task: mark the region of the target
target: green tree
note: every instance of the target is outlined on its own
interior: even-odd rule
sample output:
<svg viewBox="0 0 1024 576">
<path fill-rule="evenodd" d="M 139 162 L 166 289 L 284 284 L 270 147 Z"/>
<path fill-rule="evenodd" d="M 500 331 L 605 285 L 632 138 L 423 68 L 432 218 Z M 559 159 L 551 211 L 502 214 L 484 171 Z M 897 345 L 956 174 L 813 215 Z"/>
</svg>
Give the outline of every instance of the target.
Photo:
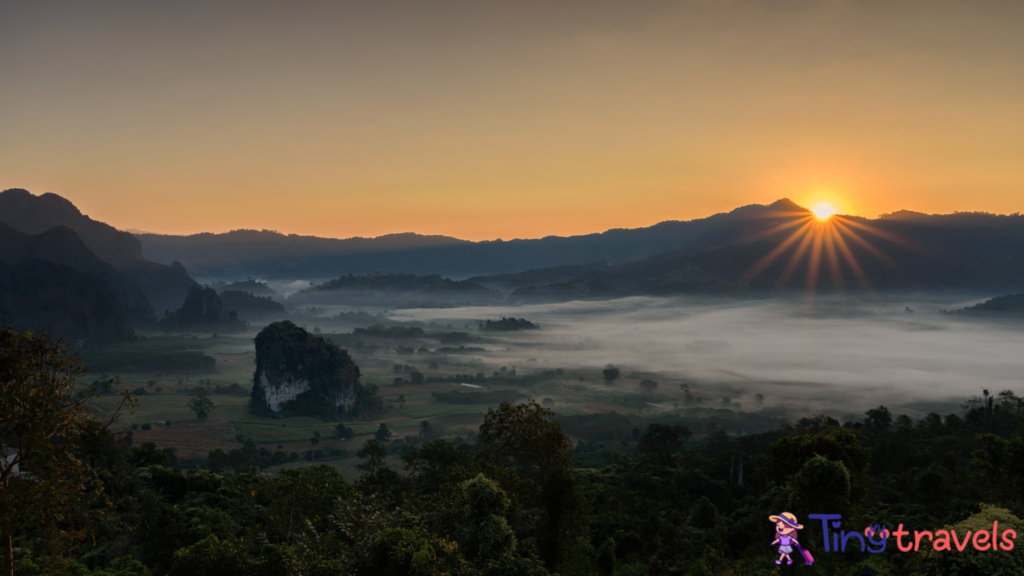
<svg viewBox="0 0 1024 576">
<path fill-rule="evenodd" d="M 195 412 L 197 419 L 204 421 L 208 418 L 209 414 L 216 408 L 212 400 L 206 394 L 197 394 L 188 402 L 187 406 Z"/>
<path fill-rule="evenodd" d="M 355 435 L 354 431 L 343 423 L 340 423 L 335 426 L 335 436 L 340 439 L 351 438 Z"/>
<path fill-rule="evenodd" d="M 434 439 L 436 435 L 436 431 L 432 424 L 428 420 L 423 420 L 420 424 L 419 436 L 425 440 L 430 440 Z"/>
<path fill-rule="evenodd" d="M 792 436 L 784 437 L 769 445 L 764 470 L 767 477 L 780 485 L 800 471 L 805 463 L 816 456 L 821 455 L 829 460 L 842 462 L 852 477 L 867 473 L 870 460 L 870 452 L 860 444 L 855 433 L 847 428 L 828 428 L 822 434 L 803 433 Z"/>
<path fill-rule="evenodd" d="M 516 539 L 505 517 L 510 505 L 509 499 L 496 483 L 482 474 L 462 484 L 462 491 L 466 502 L 463 521 L 458 533 L 457 540 L 466 558 L 478 566 L 512 553 L 516 546 Z"/>
<path fill-rule="evenodd" d="M 878 408 L 869 410 L 864 414 L 867 416 L 866 423 L 878 430 L 882 431 L 886 431 L 890 429 L 893 422 L 893 418 L 891 412 L 884 406 L 879 406 Z"/>
<path fill-rule="evenodd" d="M 475 572 L 465 559 L 460 555 L 456 542 L 436 536 L 399 528 L 390 528 L 383 531 L 359 543 L 352 553 L 352 560 L 347 567 L 353 576 L 412 576 L 442 574 L 450 576 L 468 576 Z"/>
<path fill-rule="evenodd" d="M 602 372 L 603 377 L 609 384 L 614 382 L 615 380 L 619 378 L 621 373 L 620 369 L 610 364 L 608 364 Z"/>
<path fill-rule="evenodd" d="M 381 423 L 378 428 L 378 429 L 374 434 L 375 439 L 382 444 L 386 445 L 386 443 L 391 439 L 392 433 L 386 423 Z"/>
<path fill-rule="evenodd" d="M 515 469 L 521 474 L 533 476 L 540 487 L 540 501 L 542 512 L 538 538 L 540 557 L 550 569 L 559 564 L 568 518 L 578 508 L 578 496 L 572 473 L 574 465 L 571 442 L 562 429 L 553 412 L 532 401 L 514 406 L 503 402 L 497 410 L 489 409 L 478 432 L 482 445 L 477 454 L 481 461 L 502 467 Z"/>
<path fill-rule="evenodd" d="M 76 523 L 86 519 L 81 507 L 72 504 L 81 497 L 92 472 L 77 454 L 81 437 L 85 434 L 107 435 L 106 429 L 126 406 L 132 405 L 132 397 L 126 390 L 121 400 L 112 407 L 110 420 L 101 425 L 89 419 L 90 407 L 100 387 L 94 386 L 86 390 L 76 388 L 75 383 L 86 371 L 66 346 L 44 334 L 21 334 L 3 326 L 0 330 L 0 471 L 0 529 L 4 550 L 4 575 L 13 576 L 13 533 L 39 527 L 48 534 L 51 552 L 55 552 L 64 538 L 83 535 L 74 531 Z"/>
<path fill-rule="evenodd" d="M 411 471 L 425 493 L 433 493 L 440 492 L 447 478 L 461 470 L 467 469 L 472 465 L 473 451 L 469 445 L 465 444 L 456 447 L 451 441 L 442 439 L 425 442 L 421 447 L 412 446 L 401 458 L 405 464 L 405 469 Z"/>
<path fill-rule="evenodd" d="M 844 513 L 850 505 L 851 485 L 850 474 L 843 462 L 830 460 L 822 456 L 815 456 L 806 462 L 794 476 L 792 484 L 792 509 L 808 512 L 819 511 L 830 513 Z"/>
<path fill-rule="evenodd" d="M 364 445 L 356 454 L 360 458 L 364 459 L 363 463 L 356 465 L 358 469 L 372 473 L 385 466 L 385 459 L 387 455 L 387 449 L 378 439 L 369 439 Z"/>
<path fill-rule="evenodd" d="M 717 522 L 719 516 L 719 512 L 716 506 L 705 496 L 701 496 L 694 505 L 690 512 L 689 523 L 693 526 L 703 529 L 708 529 L 714 527 Z"/>
<path fill-rule="evenodd" d="M 637 451 L 647 455 L 652 458 L 657 466 L 673 466 L 672 454 L 678 451 L 682 446 L 686 439 L 692 435 L 691 431 L 685 426 L 671 426 L 663 424 L 651 423 L 637 445 Z"/>
<path fill-rule="evenodd" d="M 1019 437 L 1008 441 L 993 434 L 984 434 L 975 437 L 979 448 L 974 451 L 971 464 L 981 481 L 980 486 L 987 495 L 987 500 L 991 502 L 1013 502 L 1024 490 L 1024 439 Z"/>
<path fill-rule="evenodd" d="M 255 502 L 268 501 L 269 519 L 265 526 L 267 535 L 280 541 L 291 543 L 311 525 L 318 532 L 330 531 L 332 527 L 331 520 L 324 512 L 339 504 L 339 500 L 348 501 L 354 497 L 356 491 L 333 467 L 326 465 L 318 465 L 297 469 L 284 469 L 275 481 L 265 483 L 255 489 L 251 497 Z"/>
</svg>

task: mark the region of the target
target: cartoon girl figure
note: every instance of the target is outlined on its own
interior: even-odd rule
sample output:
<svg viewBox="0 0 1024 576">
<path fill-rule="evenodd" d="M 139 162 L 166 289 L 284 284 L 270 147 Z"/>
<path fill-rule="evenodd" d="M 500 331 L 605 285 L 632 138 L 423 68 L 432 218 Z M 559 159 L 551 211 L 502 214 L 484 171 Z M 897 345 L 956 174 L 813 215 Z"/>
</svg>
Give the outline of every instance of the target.
<svg viewBox="0 0 1024 576">
<path fill-rule="evenodd" d="M 776 537 L 772 545 L 779 544 L 778 551 L 780 556 L 774 563 L 781 564 L 784 558 L 788 566 L 794 563 L 791 557 L 795 546 L 800 550 L 800 547 L 797 537 L 797 530 L 803 529 L 802 525 L 798 523 L 797 518 L 792 513 L 784 512 L 779 515 L 770 516 L 769 520 L 776 524 Z"/>
</svg>

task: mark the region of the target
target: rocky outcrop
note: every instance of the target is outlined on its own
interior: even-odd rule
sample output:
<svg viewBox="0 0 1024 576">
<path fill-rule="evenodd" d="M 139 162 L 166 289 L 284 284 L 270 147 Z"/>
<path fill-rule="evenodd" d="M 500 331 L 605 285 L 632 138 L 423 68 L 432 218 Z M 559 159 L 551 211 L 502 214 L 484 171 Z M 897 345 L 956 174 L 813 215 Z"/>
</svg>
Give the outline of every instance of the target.
<svg viewBox="0 0 1024 576">
<path fill-rule="evenodd" d="M 160 327 L 166 331 L 184 331 L 227 332 L 241 331 L 246 329 L 246 323 L 238 318 L 236 312 L 227 310 L 217 292 L 210 288 L 202 288 L 197 285 L 191 287 L 181 308 L 175 312 L 167 314 L 160 322 Z"/>
<path fill-rule="evenodd" d="M 313 335 L 289 321 L 271 323 L 258 334 L 255 340 L 256 350 L 256 369 L 254 374 L 251 410 L 256 415 L 312 416 L 332 420 L 342 417 L 355 417 L 377 413 L 384 407 L 373 384 L 363 386 L 359 381 L 359 368 L 345 351 L 321 337 Z"/>
</svg>

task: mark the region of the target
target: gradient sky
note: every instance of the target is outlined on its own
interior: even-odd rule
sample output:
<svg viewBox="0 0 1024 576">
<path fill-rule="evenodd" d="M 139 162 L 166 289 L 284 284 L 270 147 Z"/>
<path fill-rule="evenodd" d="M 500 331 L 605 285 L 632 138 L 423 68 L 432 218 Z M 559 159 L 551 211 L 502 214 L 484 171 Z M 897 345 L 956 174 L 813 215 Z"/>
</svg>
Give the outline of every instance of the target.
<svg viewBox="0 0 1024 576">
<path fill-rule="evenodd" d="M 786 196 L 806 206 L 831 201 L 839 211 L 872 217 L 903 208 L 932 213 L 971 210 L 1010 213 L 1024 209 L 1024 2 L 734 0 L 681 2 L 528 1 L 204 2 L 0 2 L 0 189 L 18 187 L 66 196 L 92 217 L 117 226 L 177 234 L 256 227 L 333 237 L 369 236 L 408 231 L 482 239 L 578 234 L 697 217 Z"/>
</svg>

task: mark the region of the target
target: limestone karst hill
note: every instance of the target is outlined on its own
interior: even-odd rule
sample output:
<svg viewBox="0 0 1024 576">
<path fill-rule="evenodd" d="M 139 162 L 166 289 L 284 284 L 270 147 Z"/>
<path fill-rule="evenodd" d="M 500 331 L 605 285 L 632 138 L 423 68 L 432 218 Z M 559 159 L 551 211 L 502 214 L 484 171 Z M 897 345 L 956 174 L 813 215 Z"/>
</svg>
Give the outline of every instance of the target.
<svg viewBox="0 0 1024 576">
<path fill-rule="evenodd" d="M 256 361 L 251 407 L 252 413 L 265 416 L 312 416 L 329 420 L 370 416 L 382 412 L 383 406 L 374 384 L 363 385 L 359 382 L 360 370 L 347 352 L 319 336 L 313 335 L 289 321 L 271 323 L 259 333 L 255 339 Z"/>
<path fill-rule="evenodd" d="M 160 326 L 166 331 L 236 332 L 245 330 L 247 326 L 245 322 L 237 317 L 235 312 L 227 309 L 220 297 L 214 289 L 192 286 L 181 308 L 168 314 L 160 320 Z"/>
</svg>

